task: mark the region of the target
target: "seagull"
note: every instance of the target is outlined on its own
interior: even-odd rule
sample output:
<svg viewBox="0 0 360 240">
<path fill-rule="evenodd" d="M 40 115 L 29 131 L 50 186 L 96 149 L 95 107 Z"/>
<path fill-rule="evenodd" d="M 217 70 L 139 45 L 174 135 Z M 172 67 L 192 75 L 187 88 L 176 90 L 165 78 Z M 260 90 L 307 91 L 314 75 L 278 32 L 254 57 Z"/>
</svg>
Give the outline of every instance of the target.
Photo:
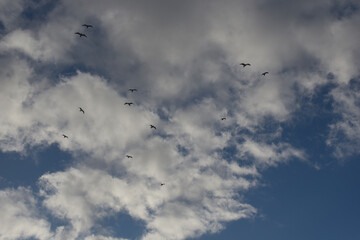
<svg viewBox="0 0 360 240">
<path fill-rule="evenodd" d="M 86 27 L 86 29 L 91 28 L 93 28 L 93 26 L 88 24 L 83 24 L 82 26 Z"/>
<path fill-rule="evenodd" d="M 160 186 L 164 186 L 165 184 L 166 183 L 161 183 Z"/>
<path fill-rule="evenodd" d="M 80 107 L 79 106 L 79 111 L 83 113 L 84 114 L 85 114 L 84 110 Z"/>
<path fill-rule="evenodd" d="M 128 90 L 132 92 L 136 91 L 138 90 L 133 88 Z"/>
<path fill-rule="evenodd" d="M 132 156 L 128 155 L 125 156 L 128 158 L 134 158 Z"/>
<path fill-rule="evenodd" d="M 221 120 L 226 120 L 226 117 L 222 117 Z"/>
<path fill-rule="evenodd" d="M 264 76 L 267 74 L 269 74 L 269 72 L 265 72 L 261 74 Z"/>
<path fill-rule="evenodd" d="M 63 138 L 68 138 L 68 136 L 64 134 L 63 133 Z"/>
<path fill-rule="evenodd" d="M 150 125 L 151 130 L 152 128 L 155 129 L 157 128 L 153 125 Z"/>
<path fill-rule="evenodd" d="M 84 34 L 79 32 L 74 33 L 80 36 L 78 37 L 88 37 Z"/>
<path fill-rule="evenodd" d="M 125 105 L 129 105 L 130 106 L 134 103 L 130 102 L 126 102 L 126 103 L 123 104 Z"/>
<path fill-rule="evenodd" d="M 242 67 L 251 66 L 251 64 L 249 63 L 240 63 L 240 65 L 244 66 Z"/>
</svg>

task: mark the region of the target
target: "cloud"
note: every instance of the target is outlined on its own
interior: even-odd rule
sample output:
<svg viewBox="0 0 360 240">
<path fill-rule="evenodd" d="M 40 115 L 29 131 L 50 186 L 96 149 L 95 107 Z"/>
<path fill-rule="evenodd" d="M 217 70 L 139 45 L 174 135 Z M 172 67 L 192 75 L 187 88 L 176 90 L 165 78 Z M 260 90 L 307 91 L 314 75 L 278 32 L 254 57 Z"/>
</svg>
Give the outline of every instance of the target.
<svg viewBox="0 0 360 240">
<path fill-rule="evenodd" d="M 258 210 L 242 199 L 246 191 L 256 186 L 262 170 L 295 159 L 306 160 L 306 152 L 282 140 L 282 128 L 268 129 L 265 123 L 269 118 L 277 124 L 290 122 L 300 104 L 296 95 L 312 94 L 316 88 L 329 82 L 328 73 L 334 77 L 330 80 L 340 86 L 331 93 L 335 102 L 335 111 L 343 118 L 332 125 L 329 144 L 335 146 L 339 141 L 339 133 L 344 134 L 351 144 L 359 142 L 357 95 L 349 86 L 350 79 L 356 77 L 359 71 L 359 53 L 356 38 L 359 15 L 347 10 L 350 0 L 337 7 L 341 11 L 334 14 L 332 1 L 289 1 L 277 4 L 273 1 L 227 1 L 223 2 L 165 1 L 63 1 L 45 13 L 45 21 L 22 26 L 17 22 L 24 8 L 21 1 L 15 2 L 0 13 L 0 19 L 7 29 L 0 43 L 2 69 L 0 71 L 0 151 L 16 151 L 24 154 L 33 147 L 55 144 L 73 156 L 73 161 L 66 170 L 45 174 L 39 179 L 40 203 L 54 216 L 69 224 L 60 226 L 52 233 L 47 229 L 50 223 L 37 217 L 35 199 L 24 203 L 31 210 L 26 217 L 40 222 L 39 229 L 31 234 L 40 238 L 71 239 L 82 237 L 89 239 L 115 239 L 108 234 L 92 232 L 92 227 L 105 217 L 118 213 L 125 213 L 145 223 L 146 229 L 142 239 L 184 239 L 221 231 L 227 222 L 255 216 Z M 74 35 L 74 31 L 84 31 L 89 37 L 80 39 Z M 84 22 L 93 24 L 95 28 L 86 30 L 81 27 Z M 251 63 L 251 67 L 243 68 L 237 64 L 245 61 Z M 344 157 L 343 144 L 335 151 Z M 130 87 L 138 88 L 138 93 L 127 92 Z M 31 195 L 30 190 L 19 190 L 23 195 Z M 123 106 L 126 101 L 134 102 L 133 107 Z M 260 74 L 265 71 L 271 72 L 265 78 Z M 157 130 L 150 129 L 149 124 L 157 125 Z M 16 214 L 8 213 L 7 217 L 13 219 Z M 85 110 L 85 115 L 79 112 L 79 106 Z M 132 155 L 133 159 L 124 158 L 126 154 Z M 69 139 L 62 138 L 62 134 L 68 135 Z"/>
<path fill-rule="evenodd" d="M 259 143 L 249 139 L 246 139 L 244 143 L 238 146 L 241 158 L 247 158 L 247 155 L 253 157 L 259 166 L 265 166 L 265 167 L 278 165 L 276 164 L 287 161 L 290 159 L 295 158 L 303 160 L 307 159 L 306 158 L 306 154 L 301 150 L 292 147 L 288 143 L 273 144 Z"/>
<path fill-rule="evenodd" d="M 6 28 L 11 28 L 16 26 L 16 21 L 23 10 L 25 6 L 25 1 L 21 0 L 17 0 L 13 1 L 9 0 L 5 0 L 0 2 L 0 17 L 1 25 Z"/>
<path fill-rule="evenodd" d="M 208 231 L 216 231 L 222 228 L 224 222 L 250 216 L 256 212 L 252 206 L 238 201 L 238 191 L 244 191 L 256 185 L 257 170 L 250 166 L 242 167 L 234 162 L 228 162 L 217 155 L 217 151 L 225 146 L 230 137 L 229 133 L 221 134 L 210 129 L 214 121 L 219 121 L 219 117 L 215 112 L 216 106 L 210 99 L 182 111 L 175 112 L 172 120 L 166 123 L 150 110 L 140 104 L 129 107 L 123 104 L 127 100 L 115 91 L 100 77 L 78 72 L 75 76 L 63 79 L 57 84 L 39 92 L 32 91 L 29 82 L 25 81 L 23 94 L 13 94 L 22 89 L 15 88 L 8 92 L 11 96 L 15 96 L 17 104 L 11 109 L 21 116 L 22 122 L 7 121 L 4 126 L 14 131 L 11 135 L 18 152 L 29 146 L 58 144 L 62 150 L 68 151 L 78 158 L 77 167 L 61 172 L 43 175 L 40 179 L 40 193 L 45 199 L 43 204 L 56 217 L 69 221 L 71 227 L 64 228 L 58 227 L 57 237 L 63 234 L 73 239 L 80 234 L 88 234 L 91 228 L 96 222 L 112 212 L 125 212 L 134 218 L 145 221 L 149 230 L 146 239 L 160 236 L 172 238 L 195 236 Z M 173 207 L 185 209 L 188 213 L 183 216 L 176 227 L 168 226 L 169 232 L 162 232 L 159 222 L 174 219 Z M 15 150 L 6 148 L 10 145 L 8 134 L 1 137 L 4 141 L 3 150 Z M 190 217 L 197 223 L 193 229 L 185 231 Z M 184 154 L 178 149 L 180 145 L 188 149 L 189 154 Z M 155 131 L 150 129 L 149 123 L 155 124 L 159 128 Z M 85 115 L 79 112 L 78 106 L 85 108 Z M 127 159 L 123 156 L 130 153 L 134 159 Z M 70 139 L 62 139 L 63 132 L 68 135 Z M 205 210 L 199 210 L 200 205 L 208 206 Z M 160 187 L 161 182 L 167 183 L 165 188 Z M 15 74 L 11 76 L 15 79 L 22 79 Z M 196 112 L 204 114 L 202 119 Z M 20 82 L 12 81 L 17 87 Z"/>
<path fill-rule="evenodd" d="M 0 237 L 3 239 L 17 239 L 34 237 L 38 239 L 50 239 L 52 236 L 50 229 L 50 223 L 43 219 L 38 209 L 37 203 L 30 189 L 20 187 L 16 189 L 6 189 L 0 191 L 0 208 L 1 212 L 0 221 Z"/>
<path fill-rule="evenodd" d="M 69 220 L 75 232 L 79 234 L 86 232 L 93 226 L 94 222 L 107 215 L 111 215 L 117 212 L 125 212 L 134 218 L 145 221 L 149 231 L 143 239 L 165 238 L 170 239 L 183 239 L 210 231 L 215 232 L 224 227 L 221 223 L 254 215 L 256 211 L 252 206 L 238 202 L 235 189 L 247 189 L 252 183 L 242 177 L 254 173 L 244 168 L 242 173 L 232 171 L 228 165 L 223 163 L 223 167 L 227 170 L 222 177 L 213 170 L 206 168 L 202 174 L 198 173 L 196 168 L 184 167 L 176 171 L 172 170 L 173 174 L 168 176 L 165 186 L 160 186 L 160 182 L 156 179 L 156 175 L 149 171 L 145 177 L 134 171 L 124 176 L 111 176 L 106 172 L 87 168 L 75 169 L 70 169 L 65 172 L 59 172 L 42 176 L 40 182 L 45 206 L 57 217 Z M 157 161 L 150 157 L 147 161 Z"/>
<path fill-rule="evenodd" d="M 334 100 L 334 112 L 340 116 L 338 121 L 337 121 L 329 125 L 329 136 L 327 140 L 327 144 L 335 149 L 334 153 L 336 157 L 343 160 L 348 156 L 359 153 L 358 147 L 357 147 L 360 142 L 360 138 L 359 136 L 360 132 L 359 109 L 359 101 L 360 97 L 358 91 L 359 87 L 359 83 L 357 79 L 355 79 L 348 84 L 343 84 L 332 90 L 331 95 Z"/>
</svg>

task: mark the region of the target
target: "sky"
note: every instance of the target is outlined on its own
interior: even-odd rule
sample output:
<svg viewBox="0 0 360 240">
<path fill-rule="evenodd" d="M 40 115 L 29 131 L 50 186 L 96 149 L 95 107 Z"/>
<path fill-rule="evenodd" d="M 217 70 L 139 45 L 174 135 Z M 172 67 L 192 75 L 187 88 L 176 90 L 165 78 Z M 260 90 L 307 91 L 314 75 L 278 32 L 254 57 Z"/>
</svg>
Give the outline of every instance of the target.
<svg viewBox="0 0 360 240">
<path fill-rule="evenodd" d="M 360 165 L 360 51 L 359 47 L 360 3 L 349 0 L 226 0 L 222 1 L 120 0 L 0 0 L 0 239 L 81 240 L 155 240 L 306 239 L 359 239 Z M 87 37 L 79 37 L 75 32 L 85 33 Z M 251 63 L 245 68 L 239 63 Z M 94 27 L 84 28 L 85 23 Z M 138 90 L 130 93 L 130 87 Z"/>
</svg>

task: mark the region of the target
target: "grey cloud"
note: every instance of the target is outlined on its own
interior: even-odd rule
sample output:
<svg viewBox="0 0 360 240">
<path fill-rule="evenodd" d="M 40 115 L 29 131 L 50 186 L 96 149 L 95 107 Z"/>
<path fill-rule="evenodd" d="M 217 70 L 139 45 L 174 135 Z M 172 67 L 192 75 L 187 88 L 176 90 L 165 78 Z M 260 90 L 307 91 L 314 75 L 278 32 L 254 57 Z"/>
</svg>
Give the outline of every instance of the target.
<svg viewBox="0 0 360 240">
<path fill-rule="evenodd" d="M 16 27 L 16 21 L 21 13 L 25 7 L 25 1 L 21 0 L 13 0 L 15 1 L 9 0 L 5 0 L 0 2 L 0 16 L 1 26 L 2 24 L 5 29 L 11 29 L 15 27 Z"/>
</svg>

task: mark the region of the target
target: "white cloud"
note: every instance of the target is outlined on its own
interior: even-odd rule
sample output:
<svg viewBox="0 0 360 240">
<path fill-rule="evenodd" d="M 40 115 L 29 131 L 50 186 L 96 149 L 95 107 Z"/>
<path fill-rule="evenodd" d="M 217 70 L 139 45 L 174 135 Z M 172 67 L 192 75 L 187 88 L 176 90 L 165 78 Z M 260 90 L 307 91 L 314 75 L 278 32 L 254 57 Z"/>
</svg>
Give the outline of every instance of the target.
<svg viewBox="0 0 360 240">
<path fill-rule="evenodd" d="M 23 104 L 24 94 L 16 94 L 20 89 L 7 92 L 16 97 L 17 106 L 12 109 L 21 116 L 22 122 L 7 122 L 7 128 L 18 130 L 13 133 L 13 138 L 17 143 L 18 151 L 29 145 L 58 143 L 61 149 L 73 153 L 75 157 L 83 152 L 88 155 L 78 162 L 78 168 L 70 168 L 64 172 L 42 175 L 40 187 L 45 205 L 56 217 L 71 221 L 71 228 L 57 228 L 56 237 L 64 235 L 73 239 L 80 234 L 87 234 L 96 221 L 113 211 L 117 212 L 124 211 L 134 218 L 145 221 L 150 232 L 146 237 L 162 235 L 171 238 L 195 236 L 208 231 L 216 231 L 222 228 L 224 222 L 251 216 L 256 212 L 254 208 L 237 200 L 238 191 L 246 190 L 256 184 L 255 178 L 258 174 L 254 167 L 241 167 L 235 162 L 228 162 L 220 158 L 215 151 L 225 147 L 230 138 L 230 134 L 212 131 L 220 121 L 215 104 L 211 100 L 207 100 L 194 107 L 176 112 L 168 123 L 159 120 L 155 114 L 139 104 L 129 107 L 123 105 L 127 100 L 108 86 L 104 80 L 96 76 L 79 72 L 76 76 L 66 79 L 35 94 L 31 90 L 29 82 L 25 81 L 25 93 L 31 104 Z M 175 228 L 167 226 L 170 232 L 162 232 L 159 222 L 174 219 L 172 208 L 180 206 L 188 212 Z M 186 231 L 190 216 L 200 229 L 196 227 Z M 177 148 L 179 144 L 189 149 L 189 155 L 183 155 Z M 197 210 L 198 204 L 204 204 L 208 209 Z M 159 128 L 155 131 L 149 128 L 151 122 Z M 85 114 L 79 113 L 78 106 L 85 108 Z M 125 154 L 132 154 L 134 159 L 126 159 Z M 69 139 L 62 139 L 62 133 L 68 134 Z M 160 188 L 160 182 L 166 182 L 166 187 Z M 1 138 L 8 139 L 8 133 Z M 162 134 L 171 134 L 164 138 Z M 28 130 L 24 132 L 20 128 Z"/>
<path fill-rule="evenodd" d="M 0 43 L 0 50 L 5 51 L 9 50 L 14 49 L 21 51 L 35 60 L 46 61 L 52 61 L 56 63 L 61 60 L 62 61 L 67 60 L 66 52 L 76 40 L 69 30 L 69 29 L 63 30 L 61 26 L 53 24 L 53 25 L 44 28 L 42 32 L 37 33 L 29 30 L 21 30 L 17 29 L 6 35 L 4 39 Z"/>
<path fill-rule="evenodd" d="M 344 160 L 347 156 L 359 153 L 358 145 L 360 142 L 360 120 L 359 122 L 360 115 L 359 111 L 360 105 L 359 106 L 360 95 L 358 92 L 358 81 L 355 81 L 353 87 L 352 84 L 343 84 L 333 90 L 330 95 L 335 99 L 334 107 L 335 113 L 338 113 L 341 117 L 339 120 L 329 126 L 330 130 L 329 136 L 327 142 L 328 145 L 334 147 L 335 151 L 334 154 L 339 158 Z"/>
<path fill-rule="evenodd" d="M 40 239 L 50 239 L 52 235 L 50 231 L 50 223 L 41 218 L 35 198 L 32 195 L 31 190 L 20 187 L 16 189 L 6 189 L 0 191 L 0 209 L 1 213 L 0 218 L 0 238 L 5 239 L 21 239 L 33 237 Z"/>
<path fill-rule="evenodd" d="M 0 136 L 0 146 L 3 151 L 21 151 L 23 148 L 22 138 L 27 134 L 23 132 L 29 131 L 31 124 L 26 117 L 24 119 L 23 105 L 30 95 L 33 90 L 33 88 L 28 80 L 32 75 L 32 69 L 23 61 L 10 61 L 10 64 L 2 61 L 4 67 L 0 74 L 1 74 L 0 103 L 0 114 L 5 117 L 0 118 L 0 127 L 1 131 Z"/>
<path fill-rule="evenodd" d="M 302 160 L 305 160 L 306 155 L 305 155 L 304 151 L 294 148 L 290 145 L 286 143 L 274 144 L 268 144 L 260 142 L 256 142 L 247 138 L 244 143 L 238 146 L 239 154 L 241 158 L 247 158 L 247 154 L 253 157 L 255 161 L 258 165 L 267 167 L 277 165 L 277 164 L 288 160 L 294 158 Z"/>
<path fill-rule="evenodd" d="M 255 174 L 244 167 L 240 172 L 234 172 L 224 161 L 223 166 L 227 172 L 220 176 L 213 170 L 206 168 L 201 175 L 194 166 L 182 167 L 178 165 L 177 170 L 162 170 L 163 174 L 167 174 L 166 185 L 161 187 L 156 175 L 150 169 L 145 177 L 142 172 L 132 171 L 128 174 L 115 177 L 103 171 L 94 170 L 87 168 L 75 169 L 42 176 L 40 182 L 45 206 L 53 212 L 55 216 L 69 220 L 74 229 L 78 234 L 88 231 L 95 221 L 100 219 L 106 215 L 111 215 L 117 212 L 125 212 L 136 219 L 140 219 L 146 222 L 149 233 L 145 235 L 143 239 L 155 239 L 160 237 L 168 239 L 183 239 L 191 236 L 195 236 L 208 231 L 215 232 L 224 227 L 221 223 L 242 218 L 252 216 L 256 211 L 252 206 L 238 202 L 236 189 L 247 189 L 252 183 L 243 177 L 249 174 Z M 162 160 L 150 157 L 146 160 L 155 162 Z M 174 159 L 165 159 L 171 164 Z M 143 169 L 149 169 L 146 165 Z"/>
</svg>

